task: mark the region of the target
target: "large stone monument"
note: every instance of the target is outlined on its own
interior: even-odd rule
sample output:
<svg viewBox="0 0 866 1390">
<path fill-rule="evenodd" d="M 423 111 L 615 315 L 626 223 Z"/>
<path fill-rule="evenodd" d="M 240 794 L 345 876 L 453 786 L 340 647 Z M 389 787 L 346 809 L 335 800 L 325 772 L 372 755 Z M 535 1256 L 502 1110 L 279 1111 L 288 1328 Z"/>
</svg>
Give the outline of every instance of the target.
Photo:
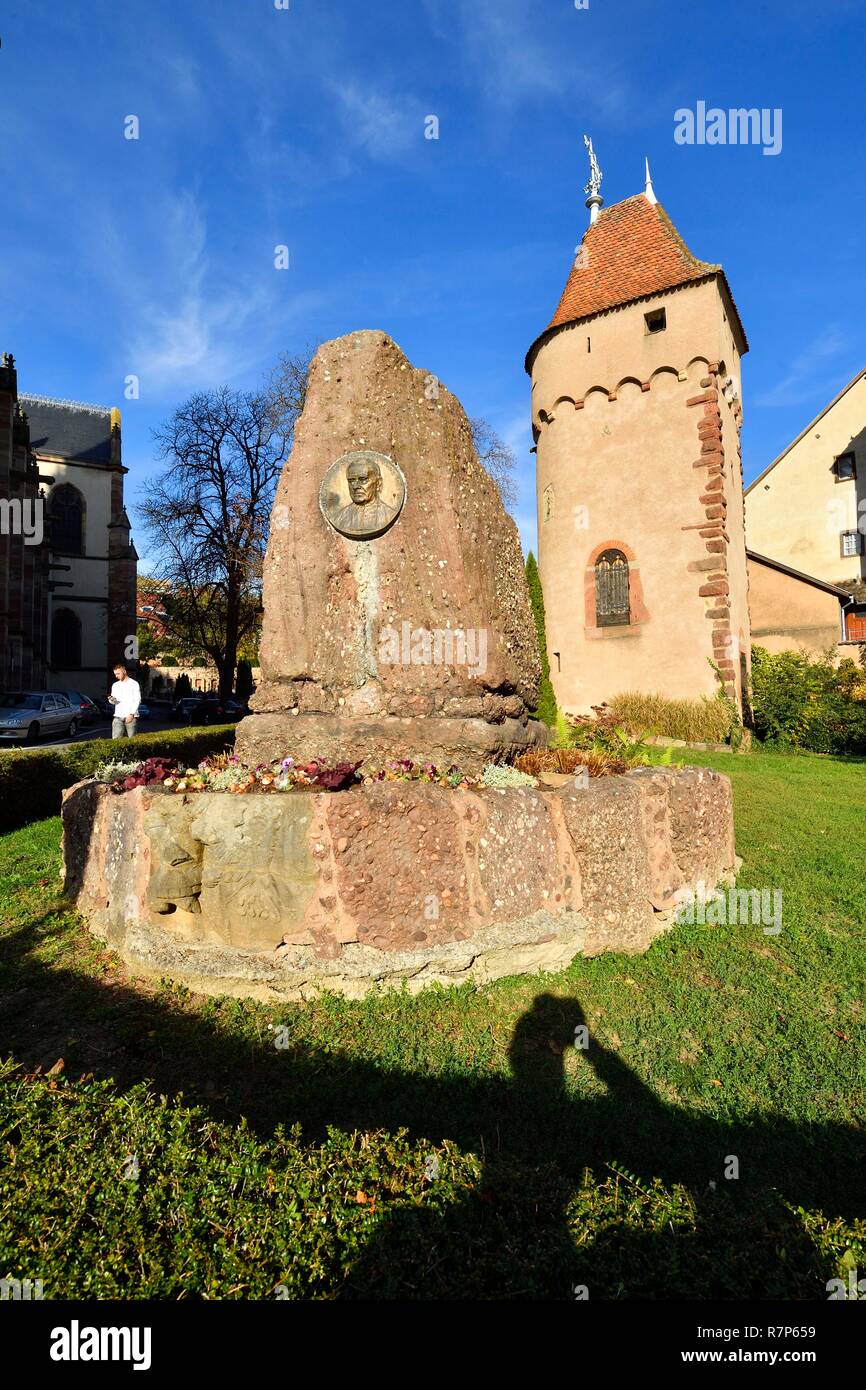
<svg viewBox="0 0 866 1390">
<path fill-rule="evenodd" d="M 496 485 L 477 460 L 467 417 L 459 402 L 435 377 L 412 367 L 396 344 L 383 331 L 360 331 L 322 345 L 311 364 L 306 401 L 276 498 L 264 571 L 264 622 L 260 653 L 262 681 L 251 703 L 255 713 L 238 727 L 237 750 L 247 763 L 267 762 L 284 754 L 329 761 L 397 756 L 452 764 L 472 773 L 491 759 L 544 741 L 544 727 L 528 716 L 537 700 L 540 665 L 516 525 L 504 510 Z"/>
<path fill-rule="evenodd" d="M 418 780 L 391 767 L 392 780 L 369 778 L 345 790 L 276 790 L 271 772 L 244 772 L 242 792 L 135 784 L 123 791 L 90 778 L 67 791 L 63 805 L 65 887 L 96 935 L 114 945 L 135 972 L 183 981 L 194 989 L 267 998 L 307 998 L 324 989 L 355 995 L 397 984 L 416 990 L 431 982 L 487 981 L 508 974 L 562 969 L 579 953 L 644 950 L 671 922 L 679 895 L 729 876 L 735 864 L 730 782 L 711 770 L 635 769 L 615 778 L 554 778 L 556 785 L 488 785 L 484 777 Z M 516 530 L 473 449 L 469 424 L 457 400 L 433 378 L 413 369 L 384 333 L 359 332 L 323 346 L 312 363 L 306 404 L 275 503 L 265 571 L 261 683 L 252 714 L 238 726 L 236 751 L 249 767 L 286 757 L 303 763 L 380 762 L 395 757 L 458 766 L 466 775 L 544 738 L 529 714 L 537 698 L 539 661 Z"/>
</svg>

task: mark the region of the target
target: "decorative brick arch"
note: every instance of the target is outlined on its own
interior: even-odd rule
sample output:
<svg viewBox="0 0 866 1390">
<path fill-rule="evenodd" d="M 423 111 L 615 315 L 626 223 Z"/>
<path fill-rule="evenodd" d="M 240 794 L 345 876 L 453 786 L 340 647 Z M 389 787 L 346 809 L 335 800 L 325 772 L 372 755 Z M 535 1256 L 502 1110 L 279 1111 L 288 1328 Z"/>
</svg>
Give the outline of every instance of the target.
<svg viewBox="0 0 866 1390">
<path fill-rule="evenodd" d="M 610 538 L 593 546 L 587 558 L 584 575 L 585 621 L 585 632 L 588 637 L 616 637 L 636 634 L 641 625 L 649 621 L 650 615 L 645 603 L 639 564 L 634 549 L 626 542 L 617 538 Z M 608 627 L 598 625 L 596 607 L 596 564 L 601 555 L 608 550 L 618 550 L 625 556 L 629 567 L 629 623 Z"/>
</svg>

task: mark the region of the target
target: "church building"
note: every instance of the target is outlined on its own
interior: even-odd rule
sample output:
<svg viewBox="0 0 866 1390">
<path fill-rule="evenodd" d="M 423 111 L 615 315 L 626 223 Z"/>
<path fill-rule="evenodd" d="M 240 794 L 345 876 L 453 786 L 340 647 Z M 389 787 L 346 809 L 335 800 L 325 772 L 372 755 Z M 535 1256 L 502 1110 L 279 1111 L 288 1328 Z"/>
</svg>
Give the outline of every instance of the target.
<svg viewBox="0 0 866 1390">
<path fill-rule="evenodd" d="M 593 172 L 587 189 L 590 220 L 553 317 L 528 351 L 525 367 L 532 380 L 532 427 L 537 456 L 538 547 L 551 675 L 559 706 L 568 713 L 583 713 L 619 693 L 640 691 L 681 699 L 715 694 L 721 686 L 741 705 L 750 665 L 750 635 L 740 435 L 742 417 L 740 363 L 749 345 L 722 266 L 695 258 L 656 198 L 647 168 L 645 191 L 605 209 L 599 192 L 601 176 L 589 145 Z"/>
<path fill-rule="evenodd" d="M 123 501 L 123 482 L 126 472 L 121 459 L 121 417 L 118 409 L 22 393 L 19 401 L 28 421 L 30 450 L 46 487 L 52 575 L 48 617 L 49 688 L 78 690 L 90 695 L 104 695 L 110 684 L 111 667 L 120 660 L 133 665 L 135 652 L 137 555 L 130 538 L 130 523 Z"/>
</svg>

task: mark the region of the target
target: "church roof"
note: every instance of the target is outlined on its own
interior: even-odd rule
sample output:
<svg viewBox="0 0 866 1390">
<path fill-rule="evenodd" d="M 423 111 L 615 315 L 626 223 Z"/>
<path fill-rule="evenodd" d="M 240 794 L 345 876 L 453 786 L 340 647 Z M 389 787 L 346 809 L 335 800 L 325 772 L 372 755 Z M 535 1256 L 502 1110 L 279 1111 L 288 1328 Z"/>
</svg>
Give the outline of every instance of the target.
<svg viewBox="0 0 866 1390">
<path fill-rule="evenodd" d="M 737 311 L 721 266 L 694 258 L 661 205 L 651 202 L 643 192 L 603 210 L 587 229 L 556 310 L 548 326 L 530 348 L 525 362 L 529 371 L 535 349 L 551 330 L 665 291 L 719 276 L 730 301 L 734 319 L 747 345 Z"/>
<path fill-rule="evenodd" d="M 38 454 L 54 455 L 72 461 L 100 464 L 111 462 L 111 408 L 35 395 L 21 394 L 18 399 L 29 420 L 31 448 Z"/>
</svg>

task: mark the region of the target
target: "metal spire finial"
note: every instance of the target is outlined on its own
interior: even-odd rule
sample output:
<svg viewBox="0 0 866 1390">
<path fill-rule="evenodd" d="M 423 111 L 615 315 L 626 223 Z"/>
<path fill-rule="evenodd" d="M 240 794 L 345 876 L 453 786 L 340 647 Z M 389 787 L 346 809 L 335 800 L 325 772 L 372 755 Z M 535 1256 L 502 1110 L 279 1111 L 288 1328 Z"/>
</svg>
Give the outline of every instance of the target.
<svg viewBox="0 0 866 1390">
<path fill-rule="evenodd" d="M 603 178 L 594 150 L 590 136 L 584 135 L 584 143 L 589 155 L 590 163 L 590 173 L 589 180 L 583 191 L 589 195 L 586 204 L 590 211 L 590 224 L 594 223 L 598 216 L 599 209 L 603 201 L 600 195 L 600 186 Z"/>
</svg>

